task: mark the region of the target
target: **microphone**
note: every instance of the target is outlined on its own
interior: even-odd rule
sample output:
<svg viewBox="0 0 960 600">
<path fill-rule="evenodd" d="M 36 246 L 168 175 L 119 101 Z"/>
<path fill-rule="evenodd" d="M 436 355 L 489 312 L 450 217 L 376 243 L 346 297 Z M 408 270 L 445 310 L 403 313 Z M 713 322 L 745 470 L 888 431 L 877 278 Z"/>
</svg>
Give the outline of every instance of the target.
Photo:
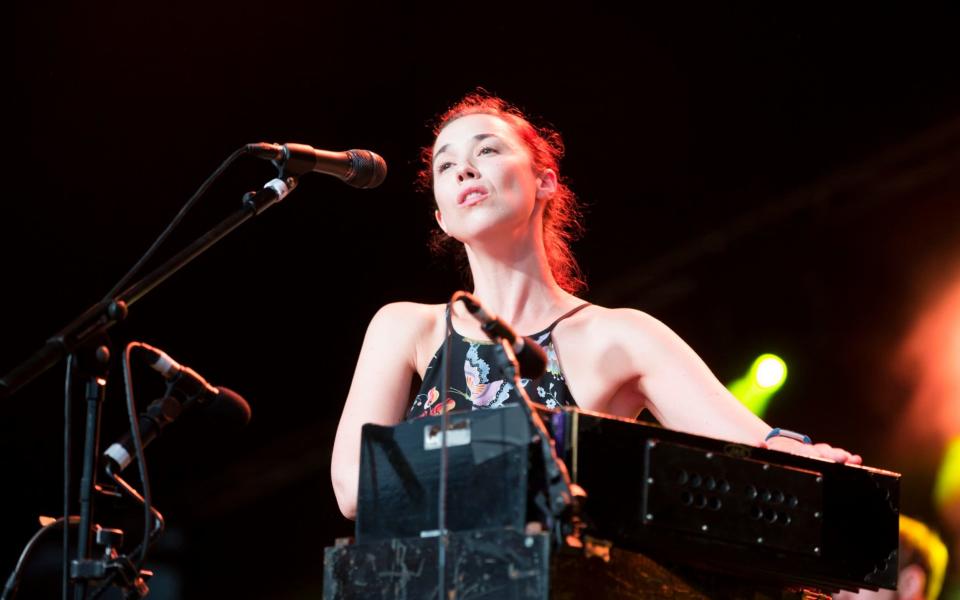
<svg viewBox="0 0 960 600">
<path fill-rule="evenodd" d="M 480 322 L 482 330 L 494 341 L 506 340 L 512 347 L 519 363 L 521 377 L 532 379 L 537 379 L 545 373 L 547 364 L 547 357 L 542 347 L 529 337 L 519 336 L 509 325 L 494 314 L 486 310 L 475 296 L 463 291 L 460 299 L 464 304 L 469 312 Z"/>
<path fill-rule="evenodd" d="M 142 343 L 141 347 L 150 355 L 149 364 L 169 381 L 170 389 L 183 397 L 183 401 L 170 394 L 152 402 L 139 418 L 139 427 L 144 448 L 182 414 L 189 411 L 195 406 L 204 406 L 209 414 L 229 426 L 245 426 L 251 418 L 251 410 L 247 401 L 235 392 L 226 388 L 212 386 L 191 368 L 181 365 L 164 352 Z M 114 472 L 119 473 L 131 463 L 136 453 L 131 433 L 127 432 L 108 448 L 103 454 L 105 459 L 112 462 Z"/>
<path fill-rule="evenodd" d="M 272 160 L 285 175 L 300 176 L 311 171 L 335 176 L 351 186 L 364 189 L 377 187 L 384 181 L 387 171 L 386 163 L 382 157 L 368 150 L 350 150 L 342 152 L 335 152 L 316 149 L 308 145 L 292 143 L 282 144 L 257 143 L 246 145 L 246 151 L 260 158 Z"/>
<path fill-rule="evenodd" d="M 211 385 L 193 369 L 180 364 L 163 351 L 146 344 L 141 343 L 139 347 L 147 353 L 149 366 L 158 372 L 178 391 L 184 394 L 188 402 L 197 400 L 202 404 L 209 402 L 219 394 L 219 389 Z"/>
</svg>

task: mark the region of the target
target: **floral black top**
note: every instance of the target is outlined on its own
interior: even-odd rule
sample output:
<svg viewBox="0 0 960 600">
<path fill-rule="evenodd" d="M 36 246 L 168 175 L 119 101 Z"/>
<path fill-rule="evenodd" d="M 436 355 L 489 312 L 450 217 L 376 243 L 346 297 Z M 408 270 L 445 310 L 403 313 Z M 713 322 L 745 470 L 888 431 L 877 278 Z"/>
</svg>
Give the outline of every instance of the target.
<svg viewBox="0 0 960 600">
<path fill-rule="evenodd" d="M 452 366 L 449 384 L 450 388 L 446 402 L 448 410 L 470 410 L 499 407 L 518 402 L 520 397 L 514 391 L 513 381 L 507 381 L 495 358 L 495 347 L 493 343 L 464 337 L 454 332 L 451 341 Z M 529 336 L 545 349 L 548 360 L 546 373 L 538 380 L 520 379 L 531 400 L 552 408 L 563 406 L 577 406 L 566 385 L 551 336 L 554 328 L 561 321 L 589 305 L 585 303 L 563 315 L 542 331 Z M 431 360 L 425 372 L 423 381 L 407 415 L 407 420 L 441 413 L 442 407 L 439 400 L 442 378 L 442 354 L 444 348 L 442 344 Z M 456 367 L 463 364 L 462 371 Z"/>
</svg>

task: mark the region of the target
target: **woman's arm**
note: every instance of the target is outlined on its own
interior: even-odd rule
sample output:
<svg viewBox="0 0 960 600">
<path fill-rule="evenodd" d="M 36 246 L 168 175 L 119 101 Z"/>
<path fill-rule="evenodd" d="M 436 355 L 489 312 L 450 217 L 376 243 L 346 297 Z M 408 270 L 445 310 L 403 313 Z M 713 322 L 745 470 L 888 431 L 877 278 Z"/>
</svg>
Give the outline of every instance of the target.
<svg viewBox="0 0 960 600">
<path fill-rule="evenodd" d="M 426 323 L 425 305 L 404 302 L 389 304 L 381 308 L 372 319 L 367 329 L 353 378 L 336 433 L 331 464 L 331 474 L 333 486 L 340 510 L 348 518 L 355 518 L 359 476 L 361 429 L 364 424 L 394 425 L 402 421 L 407 407 L 412 379 L 416 369 L 416 351 L 419 335 Z"/>
<path fill-rule="evenodd" d="M 860 457 L 826 444 L 806 445 L 795 440 L 779 437 L 763 442 L 771 427 L 744 406 L 720 383 L 700 357 L 675 333 L 660 321 L 642 312 L 630 309 L 616 309 L 612 320 L 616 324 L 608 331 L 616 343 L 624 348 L 633 373 L 639 374 L 636 383 L 638 390 L 646 400 L 646 405 L 664 426 L 691 433 L 841 462 L 860 464 Z"/>
</svg>

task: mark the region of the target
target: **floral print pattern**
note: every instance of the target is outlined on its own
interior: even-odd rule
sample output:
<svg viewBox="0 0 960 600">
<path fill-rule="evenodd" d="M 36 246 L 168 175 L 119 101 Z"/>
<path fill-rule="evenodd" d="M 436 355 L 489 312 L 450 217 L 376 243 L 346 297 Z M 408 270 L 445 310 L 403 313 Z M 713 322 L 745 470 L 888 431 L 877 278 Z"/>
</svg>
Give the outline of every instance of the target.
<svg viewBox="0 0 960 600">
<path fill-rule="evenodd" d="M 492 343 L 456 336 L 451 340 L 452 364 L 462 364 L 462 371 L 452 368 L 446 405 L 448 410 L 473 410 L 499 407 L 519 402 L 519 395 L 514 392 L 513 382 L 506 380 L 495 359 L 496 346 Z M 548 359 L 547 371 L 539 380 L 521 379 L 521 383 L 532 400 L 551 408 L 576 405 L 567 387 L 551 337 L 552 330 L 559 321 L 587 305 L 583 305 L 561 317 L 545 330 L 530 337 L 543 347 Z M 421 387 L 414 399 L 408 413 L 408 419 L 437 415 L 443 409 L 443 403 L 438 402 L 442 378 L 442 344 L 427 367 Z"/>
</svg>

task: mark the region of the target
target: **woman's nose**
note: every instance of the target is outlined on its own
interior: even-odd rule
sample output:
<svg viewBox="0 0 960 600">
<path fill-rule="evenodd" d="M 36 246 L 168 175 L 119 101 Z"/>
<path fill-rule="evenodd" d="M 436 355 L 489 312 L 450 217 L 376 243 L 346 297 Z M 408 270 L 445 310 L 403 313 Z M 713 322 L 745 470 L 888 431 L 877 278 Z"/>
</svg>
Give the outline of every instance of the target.
<svg viewBox="0 0 960 600">
<path fill-rule="evenodd" d="M 476 179 L 479 175 L 478 171 L 471 165 L 465 162 L 459 169 L 457 175 L 458 181 L 462 182 L 467 179 Z"/>
</svg>

